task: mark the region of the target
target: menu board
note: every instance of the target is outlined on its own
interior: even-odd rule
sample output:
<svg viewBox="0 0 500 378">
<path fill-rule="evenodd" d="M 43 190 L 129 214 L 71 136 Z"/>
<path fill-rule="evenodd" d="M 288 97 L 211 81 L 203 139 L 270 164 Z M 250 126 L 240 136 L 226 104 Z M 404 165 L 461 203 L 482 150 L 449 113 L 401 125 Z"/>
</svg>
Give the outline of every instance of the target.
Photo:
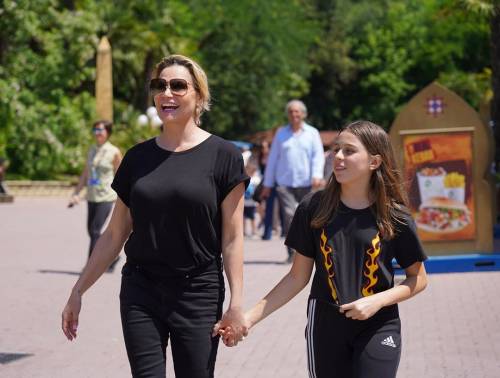
<svg viewBox="0 0 500 378">
<path fill-rule="evenodd" d="M 416 222 L 419 235 L 423 241 L 439 241 L 470 240 L 475 238 L 476 227 L 475 222 L 475 208 L 473 192 L 472 169 L 472 132 L 458 132 L 454 133 L 434 133 L 403 136 L 404 154 L 404 171 L 407 182 L 410 202 L 410 207 Z"/>
</svg>

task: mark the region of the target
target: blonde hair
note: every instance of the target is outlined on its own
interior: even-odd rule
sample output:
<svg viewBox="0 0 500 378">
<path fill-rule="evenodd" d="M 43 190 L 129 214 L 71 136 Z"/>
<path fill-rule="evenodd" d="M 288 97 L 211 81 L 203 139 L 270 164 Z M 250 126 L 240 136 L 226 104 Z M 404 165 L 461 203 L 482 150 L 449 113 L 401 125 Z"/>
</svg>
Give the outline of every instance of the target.
<svg viewBox="0 0 500 378">
<path fill-rule="evenodd" d="M 189 72 L 193 82 L 193 86 L 199 97 L 199 102 L 197 105 L 195 112 L 195 119 L 198 125 L 199 124 L 202 113 L 210 110 L 211 102 L 210 104 L 211 98 L 208 84 L 208 80 L 205 72 L 197 62 L 185 56 L 177 54 L 175 54 L 163 58 L 155 67 L 154 77 L 158 78 L 162 71 L 169 66 L 177 65 L 185 67 Z"/>
</svg>

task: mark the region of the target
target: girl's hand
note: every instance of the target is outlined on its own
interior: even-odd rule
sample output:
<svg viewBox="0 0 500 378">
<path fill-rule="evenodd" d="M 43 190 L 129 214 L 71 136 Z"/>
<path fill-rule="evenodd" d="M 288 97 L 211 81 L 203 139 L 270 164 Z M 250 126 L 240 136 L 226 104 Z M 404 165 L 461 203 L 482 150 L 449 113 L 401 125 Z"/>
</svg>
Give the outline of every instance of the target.
<svg viewBox="0 0 500 378">
<path fill-rule="evenodd" d="M 357 300 L 353 302 L 340 306 L 340 312 L 344 314 L 348 318 L 356 320 L 365 320 L 370 318 L 376 313 L 383 307 L 381 301 L 376 295 L 371 295 L 373 296 L 364 297 Z"/>
<path fill-rule="evenodd" d="M 219 334 L 223 337 L 223 341 L 226 346 L 236 346 L 238 342 L 242 340 L 248 333 L 248 328 L 247 321 L 242 312 L 241 308 L 229 308 L 223 316 L 221 320 L 214 325 L 213 332 L 212 336 Z"/>
<path fill-rule="evenodd" d="M 244 314 L 244 322 L 246 329 L 246 334 L 245 332 L 241 338 L 242 339 L 238 339 L 236 334 L 234 330 L 230 325 L 224 328 L 218 328 L 218 333 L 221 337 L 224 344 L 229 347 L 237 345 L 239 341 L 243 341 L 248 334 L 248 331 L 252 325 L 249 319 L 249 314 L 248 312 Z"/>
<path fill-rule="evenodd" d="M 229 326 L 223 329 L 219 329 L 218 334 L 220 335 L 223 342 L 226 346 L 231 347 L 235 346 L 241 341 L 245 339 L 245 336 L 242 336 L 241 339 L 237 337 L 236 333 L 234 331 L 231 327 L 232 326 Z"/>
<path fill-rule="evenodd" d="M 71 341 L 77 337 L 78 318 L 81 308 L 81 295 L 74 291 L 73 291 L 70 296 L 66 305 L 62 313 L 62 330 L 65 335 L 67 339 Z"/>
</svg>

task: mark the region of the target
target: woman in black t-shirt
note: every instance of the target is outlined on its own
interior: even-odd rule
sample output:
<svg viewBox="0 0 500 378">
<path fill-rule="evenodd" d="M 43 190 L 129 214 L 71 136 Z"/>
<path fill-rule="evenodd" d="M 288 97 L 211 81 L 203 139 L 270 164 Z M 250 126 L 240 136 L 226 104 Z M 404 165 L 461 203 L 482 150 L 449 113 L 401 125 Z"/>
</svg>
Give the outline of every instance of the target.
<svg viewBox="0 0 500 378">
<path fill-rule="evenodd" d="M 324 190 L 308 195 L 298 207 L 285 243 L 298 252 L 290 271 L 267 296 L 246 313 L 248 329 L 290 300 L 308 284 L 314 264 L 316 268 L 308 305 L 308 323 L 306 331 L 309 377 L 382 377 L 387 378 L 396 376 L 401 350 L 400 324 L 397 303 L 407 299 L 423 290 L 426 285 L 426 274 L 423 262 L 426 258 L 416 232 L 414 223 L 406 207 L 406 198 L 388 135 L 382 128 L 368 121 L 358 121 L 348 125 L 339 135 L 334 144 L 333 174 Z M 405 271 L 406 279 L 394 287 L 393 257 Z M 233 331 L 229 328 L 216 330 L 223 335 L 225 343 L 233 344 Z"/>
<path fill-rule="evenodd" d="M 199 128 L 201 112 L 209 110 L 210 97 L 205 73 L 197 63 L 181 55 L 172 55 L 162 60 L 157 66 L 150 87 L 156 107 L 163 124 L 161 135 L 132 147 L 125 155 L 112 184 L 118 198 L 109 226 L 98 241 L 91 257 L 74 287 L 62 315 L 62 330 L 69 340 L 76 338 L 82 295 L 102 274 L 119 253 L 124 243 L 127 260 L 122 272 L 120 305 L 125 343 L 133 377 L 165 376 L 165 353 L 167 342 L 171 344 L 176 377 L 202 378 L 213 376 L 219 338 L 211 335 L 215 323 L 236 330 L 235 343 L 246 334 L 245 321 L 241 308 L 242 295 L 243 197 L 248 178 L 244 170 L 242 155 L 232 144 Z M 225 268 L 231 292 L 230 303 L 223 317 L 224 284 L 221 265 Z"/>
</svg>

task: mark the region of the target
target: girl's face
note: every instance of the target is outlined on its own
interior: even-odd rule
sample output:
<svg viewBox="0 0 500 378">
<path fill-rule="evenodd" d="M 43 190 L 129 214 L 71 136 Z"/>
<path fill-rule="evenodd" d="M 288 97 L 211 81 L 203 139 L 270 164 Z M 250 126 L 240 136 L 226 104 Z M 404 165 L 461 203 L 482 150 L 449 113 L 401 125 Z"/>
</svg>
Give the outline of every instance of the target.
<svg viewBox="0 0 500 378">
<path fill-rule="evenodd" d="M 173 93 L 169 87 L 164 91 L 154 96 L 154 100 L 158 114 L 164 125 L 175 123 L 176 124 L 187 124 L 194 116 L 198 100 L 198 95 L 193 85 L 193 81 L 190 73 L 186 67 L 178 65 L 172 65 L 162 70 L 158 78 L 166 80 L 169 84 L 171 79 L 183 79 L 187 84 L 187 91 L 181 94 Z"/>
<path fill-rule="evenodd" d="M 369 154 L 365 147 L 355 135 L 347 131 L 343 131 L 339 135 L 336 140 L 333 147 L 334 158 L 333 165 L 333 170 L 336 179 L 340 184 L 365 183 L 369 182 L 372 173 L 380 164 L 380 155 L 373 156 Z"/>
</svg>

